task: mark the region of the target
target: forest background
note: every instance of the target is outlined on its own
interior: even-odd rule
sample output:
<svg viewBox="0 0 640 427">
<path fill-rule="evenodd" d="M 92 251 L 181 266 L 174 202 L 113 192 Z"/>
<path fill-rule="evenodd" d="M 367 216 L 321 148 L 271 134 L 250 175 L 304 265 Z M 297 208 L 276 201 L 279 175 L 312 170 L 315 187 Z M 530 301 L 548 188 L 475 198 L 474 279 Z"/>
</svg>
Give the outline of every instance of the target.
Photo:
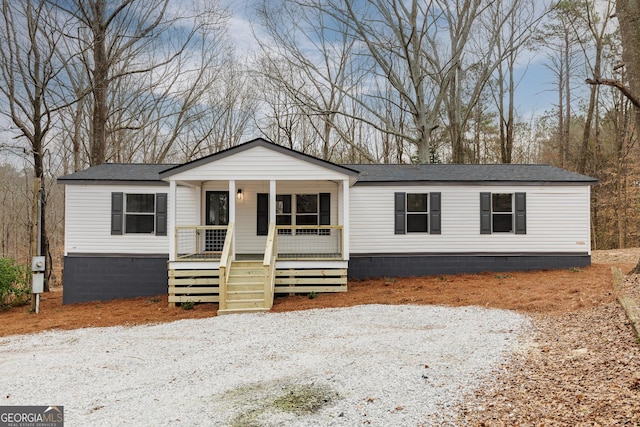
<svg viewBox="0 0 640 427">
<path fill-rule="evenodd" d="M 639 31 L 640 14 L 631 1 L 595 0 L 273 0 L 248 0 L 243 3 L 205 0 L 0 0 L 0 256 L 27 263 L 38 251 L 47 257 L 47 283 L 59 283 L 64 235 L 64 188 L 56 183 L 57 177 L 106 162 L 143 163 L 186 162 L 260 136 L 276 143 L 337 163 L 547 163 L 592 176 L 600 181 L 592 190 L 592 249 L 640 247 L 640 205 L 637 130 L 640 125 L 638 57 L 629 47 Z"/>
</svg>

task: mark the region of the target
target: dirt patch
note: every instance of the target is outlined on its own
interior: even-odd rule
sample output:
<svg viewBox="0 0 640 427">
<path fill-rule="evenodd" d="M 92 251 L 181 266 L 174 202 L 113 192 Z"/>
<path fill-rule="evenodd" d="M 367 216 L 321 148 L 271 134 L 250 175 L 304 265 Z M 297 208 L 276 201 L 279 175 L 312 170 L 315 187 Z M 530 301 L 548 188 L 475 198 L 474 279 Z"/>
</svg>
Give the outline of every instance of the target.
<svg viewBox="0 0 640 427">
<path fill-rule="evenodd" d="M 329 307 L 344 307 L 365 304 L 436 304 L 452 306 L 475 306 L 516 310 L 525 313 L 562 313 L 595 306 L 614 300 L 610 265 L 595 264 L 590 267 L 581 269 L 525 272 L 469 274 L 403 278 L 384 278 L 349 282 L 349 292 L 336 294 L 319 294 L 314 300 L 305 295 L 287 296 L 277 296 L 272 310 L 277 312 Z M 198 304 L 191 310 L 168 307 L 167 295 L 162 296 L 100 302 L 62 305 L 62 293 L 59 288 L 41 295 L 40 314 L 31 313 L 27 307 L 19 307 L 0 314 L 0 336 L 36 332 L 45 330 L 168 322 L 181 319 L 210 317 L 217 314 L 217 304 Z"/>
</svg>

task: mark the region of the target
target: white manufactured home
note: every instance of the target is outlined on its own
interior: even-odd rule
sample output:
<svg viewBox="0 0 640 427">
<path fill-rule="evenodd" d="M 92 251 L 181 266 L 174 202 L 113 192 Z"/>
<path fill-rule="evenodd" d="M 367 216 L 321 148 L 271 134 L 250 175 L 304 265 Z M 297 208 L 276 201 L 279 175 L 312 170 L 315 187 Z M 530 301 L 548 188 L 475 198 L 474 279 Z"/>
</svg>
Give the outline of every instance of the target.
<svg viewBox="0 0 640 427">
<path fill-rule="evenodd" d="M 65 244 L 63 286 L 65 303 L 121 298 L 168 293 L 170 303 L 218 301 L 220 312 L 270 309 L 275 293 L 347 291 L 347 278 L 384 277 L 579 267 L 590 265 L 590 188 L 596 179 L 546 165 L 338 165 L 257 138 L 224 151 L 181 165 L 105 164 L 59 178 L 66 186 Z"/>
</svg>

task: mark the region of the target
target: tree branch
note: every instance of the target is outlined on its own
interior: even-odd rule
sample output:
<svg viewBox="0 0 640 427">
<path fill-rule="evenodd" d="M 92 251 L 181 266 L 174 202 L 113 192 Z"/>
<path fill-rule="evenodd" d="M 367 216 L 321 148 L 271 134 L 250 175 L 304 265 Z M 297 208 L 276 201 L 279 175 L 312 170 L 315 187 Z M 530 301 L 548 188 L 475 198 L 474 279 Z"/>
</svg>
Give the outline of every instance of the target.
<svg viewBox="0 0 640 427">
<path fill-rule="evenodd" d="M 621 82 L 617 80 L 597 78 L 598 79 L 586 79 L 585 82 L 591 85 L 603 85 L 612 86 L 618 88 L 625 97 L 633 104 L 635 108 L 640 109 L 640 98 L 632 93 L 630 89 Z"/>
</svg>

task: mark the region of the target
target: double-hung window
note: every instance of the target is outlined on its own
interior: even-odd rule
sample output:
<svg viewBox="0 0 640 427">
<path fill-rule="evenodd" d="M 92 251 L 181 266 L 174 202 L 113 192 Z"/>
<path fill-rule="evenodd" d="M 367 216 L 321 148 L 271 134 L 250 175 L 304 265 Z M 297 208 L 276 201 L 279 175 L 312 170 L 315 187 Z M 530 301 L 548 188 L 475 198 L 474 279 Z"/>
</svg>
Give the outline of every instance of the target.
<svg viewBox="0 0 640 427">
<path fill-rule="evenodd" d="M 424 233 L 428 232 L 428 193 L 406 193 L 406 223 L 407 233 L 420 232 Z"/>
<path fill-rule="evenodd" d="M 126 194 L 125 203 L 125 228 L 124 232 L 127 234 L 152 234 L 155 230 L 155 194 Z"/>
<path fill-rule="evenodd" d="M 276 225 L 283 226 L 311 226 L 315 227 L 325 225 L 330 225 L 331 214 L 330 203 L 331 193 L 321 193 L 317 194 L 276 194 Z M 269 198 L 267 193 L 258 193 L 257 220 L 257 235 L 266 235 L 269 221 L 268 217 L 269 213 L 268 208 Z M 298 228 L 295 234 L 309 234 L 330 235 L 330 229 L 319 230 L 316 228 L 302 229 Z M 292 229 L 280 228 L 277 234 L 286 235 L 292 235 Z"/>
<path fill-rule="evenodd" d="M 480 216 L 481 234 L 504 233 L 526 234 L 526 193 L 490 193 L 480 193 Z"/>
<path fill-rule="evenodd" d="M 425 193 L 413 193 L 395 192 L 395 234 L 422 233 L 441 234 L 441 210 L 440 205 L 441 193 L 437 192 Z"/>
<path fill-rule="evenodd" d="M 513 193 L 494 193 L 491 195 L 492 215 L 492 232 L 513 232 Z"/>
<path fill-rule="evenodd" d="M 167 193 L 129 193 L 115 192 L 111 194 L 111 235 L 134 234 L 144 234 L 167 235 Z"/>
<path fill-rule="evenodd" d="M 301 226 L 307 225 L 310 226 L 318 226 L 318 194 L 298 194 L 296 197 L 296 210 L 295 221 L 296 225 Z M 303 234 L 313 234 L 318 233 L 316 229 L 303 229 L 299 231 Z"/>
</svg>

